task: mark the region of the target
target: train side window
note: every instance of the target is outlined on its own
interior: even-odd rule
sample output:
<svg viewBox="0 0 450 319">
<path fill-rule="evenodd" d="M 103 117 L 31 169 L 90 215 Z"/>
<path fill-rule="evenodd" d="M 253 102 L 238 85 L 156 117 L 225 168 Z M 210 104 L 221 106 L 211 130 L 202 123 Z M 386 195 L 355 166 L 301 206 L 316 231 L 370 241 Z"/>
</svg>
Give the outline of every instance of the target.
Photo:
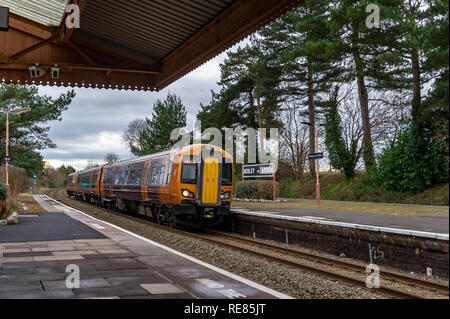
<svg viewBox="0 0 450 319">
<path fill-rule="evenodd" d="M 114 185 L 118 185 L 120 180 L 120 172 L 118 171 L 116 171 L 114 183 Z"/>
<path fill-rule="evenodd" d="M 123 176 L 123 181 L 122 185 L 127 185 L 128 183 L 130 172 L 131 171 L 127 170 L 122 173 L 124 173 Z"/>
<path fill-rule="evenodd" d="M 128 173 L 128 179 L 127 184 L 131 185 L 134 184 L 135 176 L 135 170 L 129 170 Z"/>
<path fill-rule="evenodd" d="M 141 184 L 142 174 L 142 169 L 137 169 L 139 170 L 136 170 L 135 180 L 134 184 L 139 185 Z"/>
<path fill-rule="evenodd" d="M 171 160 L 169 164 L 168 172 L 166 180 L 166 184 L 169 184 L 170 183 L 170 179 L 171 175 L 173 162 Z"/>
<path fill-rule="evenodd" d="M 161 166 L 160 171 L 158 184 L 163 185 L 164 183 L 165 167 L 166 169 L 165 165 L 163 166 Z"/>
<path fill-rule="evenodd" d="M 160 166 L 152 166 L 151 171 L 151 177 L 149 181 L 149 185 L 157 185 L 159 182 Z"/>
<path fill-rule="evenodd" d="M 109 184 L 110 174 L 110 172 L 108 171 L 106 171 L 103 178 L 103 185 L 105 185 Z"/>
</svg>

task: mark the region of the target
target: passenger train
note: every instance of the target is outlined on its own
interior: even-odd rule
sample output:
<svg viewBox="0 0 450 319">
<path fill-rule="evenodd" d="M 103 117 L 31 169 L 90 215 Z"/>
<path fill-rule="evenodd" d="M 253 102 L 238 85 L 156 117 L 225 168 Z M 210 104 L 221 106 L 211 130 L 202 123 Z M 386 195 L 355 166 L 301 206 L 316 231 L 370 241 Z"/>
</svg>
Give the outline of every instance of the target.
<svg viewBox="0 0 450 319">
<path fill-rule="evenodd" d="M 229 215 L 233 191 L 233 168 L 231 155 L 221 148 L 207 144 L 193 144 L 181 148 L 139 157 L 70 174 L 67 183 L 67 194 L 81 200 L 111 209 L 116 209 L 123 212 L 131 212 L 150 217 L 159 223 L 172 227 L 183 225 L 202 227 L 217 225 L 224 221 Z"/>
</svg>

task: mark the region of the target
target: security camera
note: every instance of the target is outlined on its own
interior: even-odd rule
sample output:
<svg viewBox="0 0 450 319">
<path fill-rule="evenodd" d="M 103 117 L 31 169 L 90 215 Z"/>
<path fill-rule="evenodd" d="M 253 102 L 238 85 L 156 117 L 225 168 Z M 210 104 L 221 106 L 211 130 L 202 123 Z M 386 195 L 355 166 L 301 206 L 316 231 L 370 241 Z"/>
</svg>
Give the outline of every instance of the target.
<svg viewBox="0 0 450 319">
<path fill-rule="evenodd" d="M 55 66 L 51 68 L 51 74 L 53 79 L 58 79 L 59 77 L 60 72 L 60 68 L 56 65 Z"/>
<path fill-rule="evenodd" d="M 37 78 L 43 76 L 45 73 L 45 69 L 41 67 L 37 64 L 36 65 L 30 66 L 29 69 L 31 78 Z"/>
</svg>

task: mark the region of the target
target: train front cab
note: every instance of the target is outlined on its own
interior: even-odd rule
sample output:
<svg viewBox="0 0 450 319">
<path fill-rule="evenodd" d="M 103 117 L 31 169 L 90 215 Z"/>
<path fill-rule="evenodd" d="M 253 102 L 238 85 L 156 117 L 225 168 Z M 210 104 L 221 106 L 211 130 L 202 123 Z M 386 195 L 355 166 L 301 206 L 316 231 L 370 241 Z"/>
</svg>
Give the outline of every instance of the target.
<svg viewBox="0 0 450 319">
<path fill-rule="evenodd" d="M 182 151 L 181 154 L 175 154 L 174 162 L 173 177 L 176 182 L 171 184 L 171 188 L 170 193 L 172 198 L 175 191 L 178 200 L 171 198 L 172 205 L 171 209 L 175 214 L 177 222 L 181 221 L 186 224 L 199 225 L 202 227 L 216 225 L 222 223 L 229 215 L 233 189 L 233 172 L 232 157 L 222 149 L 211 145 L 206 145 L 194 145 Z M 176 190 L 174 185 L 179 185 Z"/>
</svg>

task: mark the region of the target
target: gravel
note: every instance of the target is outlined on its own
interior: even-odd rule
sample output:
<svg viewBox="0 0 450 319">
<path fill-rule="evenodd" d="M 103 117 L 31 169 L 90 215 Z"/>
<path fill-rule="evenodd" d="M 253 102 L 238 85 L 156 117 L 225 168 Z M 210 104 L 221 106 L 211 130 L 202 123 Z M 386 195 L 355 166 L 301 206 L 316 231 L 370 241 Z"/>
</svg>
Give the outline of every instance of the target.
<svg viewBox="0 0 450 319">
<path fill-rule="evenodd" d="M 364 299 L 387 298 L 383 295 L 379 294 L 335 280 L 329 279 L 311 272 L 268 261 L 261 258 L 223 247 L 197 239 L 156 228 L 113 214 L 88 204 L 78 202 L 70 199 L 70 203 L 93 216 L 116 225 L 164 245 L 253 281 L 296 298 L 307 299 Z"/>
</svg>

